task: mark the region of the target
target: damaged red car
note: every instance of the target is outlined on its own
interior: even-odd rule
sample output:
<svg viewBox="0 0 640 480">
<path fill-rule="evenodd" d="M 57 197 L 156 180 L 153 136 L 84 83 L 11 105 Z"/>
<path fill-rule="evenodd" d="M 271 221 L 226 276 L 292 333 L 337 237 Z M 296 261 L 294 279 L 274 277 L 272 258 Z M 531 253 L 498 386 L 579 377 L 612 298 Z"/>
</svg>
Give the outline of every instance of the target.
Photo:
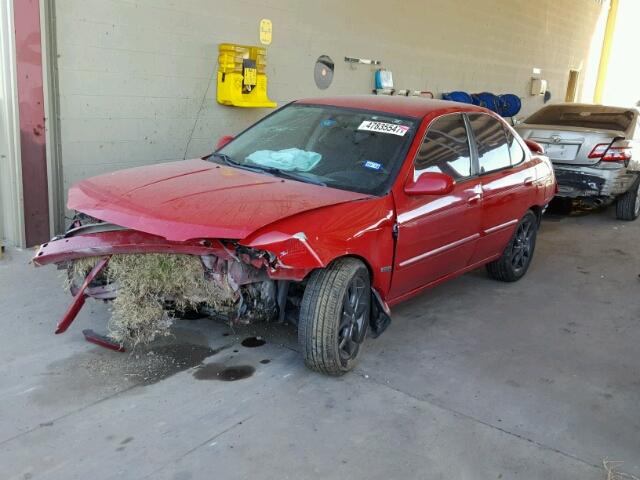
<svg viewBox="0 0 640 480">
<path fill-rule="evenodd" d="M 483 107 L 427 99 L 372 96 L 355 96 L 295 101 L 271 114 L 235 137 L 222 137 L 214 154 L 201 158 L 130 169 L 84 180 L 69 190 L 68 208 L 78 213 L 69 231 L 41 246 L 33 261 L 38 265 L 56 264 L 65 269 L 87 258 L 95 259 L 79 278 L 70 282 L 74 300 L 58 325 L 58 334 L 70 325 L 87 297 L 116 300 L 136 285 L 117 280 L 116 258 L 128 255 L 172 255 L 198 259 L 196 274 L 204 287 L 215 289 L 216 300 L 207 305 L 230 322 L 290 321 L 296 324 L 303 358 L 310 368 L 328 374 L 341 374 L 353 368 L 367 334 L 376 337 L 389 325 L 392 306 L 446 280 L 483 266 L 494 279 L 510 282 L 522 278 L 531 263 L 542 212 L 557 190 L 550 161 L 533 142 L 526 142 L 502 119 Z M 90 339 L 117 349 L 121 345 L 96 335 Z M 171 295 L 163 296 L 160 285 L 157 296 L 171 309 Z"/>
</svg>

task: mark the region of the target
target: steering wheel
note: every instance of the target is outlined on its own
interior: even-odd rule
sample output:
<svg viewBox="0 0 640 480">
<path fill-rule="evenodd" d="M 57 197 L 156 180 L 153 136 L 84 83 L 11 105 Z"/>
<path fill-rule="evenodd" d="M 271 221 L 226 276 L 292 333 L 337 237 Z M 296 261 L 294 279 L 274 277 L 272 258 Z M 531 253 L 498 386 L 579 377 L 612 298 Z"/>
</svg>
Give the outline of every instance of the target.
<svg viewBox="0 0 640 480">
<path fill-rule="evenodd" d="M 355 164 L 362 167 L 361 171 L 346 170 L 337 171 L 326 174 L 325 177 L 335 180 L 341 179 L 351 179 L 356 178 L 364 174 L 374 175 L 384 174 L 388 176 L 391 173 L 383 166 L 377 170 L 371 169 L 364 166 L 367 160 L 361 160 Z"/>
<path fill-rule="evenodd" d="M 337 171 L 324 175 L 324 178 L 348 185 L 355 183 L 375 187 L 381 180 L 380 175 L 383 174 L 389 175 L 389 171 L 382 167 L 378 170 L 375 170 L 363 167 L 362 171 L 358 170 L 352 170 L 344 171 L 346 170 Z M 356 162 L 356 165 L 364 165 L 366 160 Z"/>
</svg>

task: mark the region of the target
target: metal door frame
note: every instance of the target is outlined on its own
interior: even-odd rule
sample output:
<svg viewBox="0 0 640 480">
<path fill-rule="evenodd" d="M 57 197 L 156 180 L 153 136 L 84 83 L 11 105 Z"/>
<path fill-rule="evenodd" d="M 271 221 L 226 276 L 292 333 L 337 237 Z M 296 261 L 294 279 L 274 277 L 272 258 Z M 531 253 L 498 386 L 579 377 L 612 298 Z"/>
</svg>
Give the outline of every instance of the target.
<svg viewBox="0 0 640 480">
<path fill-rule="evenodd" d="M 6 153 L 0 153 L 5 158 L 0 158 L 0 240 L 5 239 L 8 244 L 23 247 L 25 243 L 24 218 L 20 140 L 20 127 L 17 98 L 16 55 L 14 31 L 14 22 L 13 1 L 6 2 L 2 1 L 0 5 L 0 59 L 2 67 L 0 81 L 0 138 L 5 139 Z"/>
</svg>

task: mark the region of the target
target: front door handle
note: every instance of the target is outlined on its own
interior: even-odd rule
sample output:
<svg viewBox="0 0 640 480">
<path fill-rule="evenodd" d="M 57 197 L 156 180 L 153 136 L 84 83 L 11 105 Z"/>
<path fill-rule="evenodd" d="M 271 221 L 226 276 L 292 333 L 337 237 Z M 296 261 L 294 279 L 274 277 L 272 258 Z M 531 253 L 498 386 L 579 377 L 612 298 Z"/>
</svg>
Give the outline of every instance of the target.
<svg viewBox="0 0 640 480">
<path fill-rule="evenodd" d="M 523 181 L 524 186 L 532 186 L 534 182 L 534 181 L 533 177 L 527 177 L 526 179 L 525 177 L 524 183 Z"/>
<path fill-rule="evenodd" d="M 476 194 L 468 199 L 468 203 L 471 204 L 475 204 L 479 202 L 481 200 L 482 196 L 481 194 Z"/>
</svg>

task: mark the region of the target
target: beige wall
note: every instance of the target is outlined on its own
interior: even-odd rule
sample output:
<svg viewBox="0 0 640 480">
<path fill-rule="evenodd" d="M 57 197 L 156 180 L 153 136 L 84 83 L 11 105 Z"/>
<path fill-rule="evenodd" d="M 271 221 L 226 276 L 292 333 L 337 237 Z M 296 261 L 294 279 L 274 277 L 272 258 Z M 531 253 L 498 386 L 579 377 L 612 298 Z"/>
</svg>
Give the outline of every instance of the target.
<svg viewBox="0 0 640 480">
<path fill-rule="evenodd" d="M 596 0 L 330 0 L 55 0 L 60 98 L 61 136 L 65 188 L 81 178 L 130 166 L 201 155 L 211 151 L 217 137 L 237 132 L 269 111 L 224 107 L 216 103 L 214 75 L 219 42 L 258 44 L 258 20 L 269 17 L 273 22 L 273 42 L 267 53 L 270 97 L 280 104 L 299 97 L 370 92 L 373 85 L 373 68 L 362 65 L 351 67 L 343 61 L 344 56 L 379 59 L 391 70 L 397 87 L 443 92 L 452 90 L 513 92 L 524 98 L 524 114 L 542 106 L 542 98 L 527 95 L 532 67 L 540 67 L 556 102 L 564 98 L 569 69 L 585 67 L 591 37 L 602 5 Z M 323 53 L 331 56 L 337 65 L 333 85 L 326 91 L 317 90 L 313 81 L 314 60 Z"/>
</svg>

